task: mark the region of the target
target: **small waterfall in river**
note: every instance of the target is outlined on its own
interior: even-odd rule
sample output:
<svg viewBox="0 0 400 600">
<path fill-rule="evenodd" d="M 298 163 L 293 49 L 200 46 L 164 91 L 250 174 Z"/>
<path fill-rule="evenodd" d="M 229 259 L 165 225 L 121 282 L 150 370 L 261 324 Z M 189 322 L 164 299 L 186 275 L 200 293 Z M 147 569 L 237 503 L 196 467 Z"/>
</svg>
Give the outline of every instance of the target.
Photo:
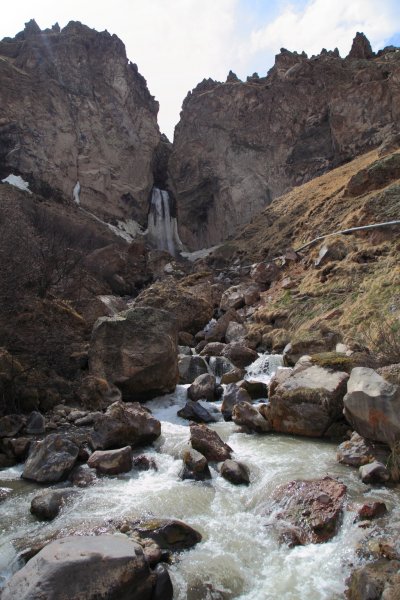
<svg viewBox="0 0 400 600">
<path fill-rule="evenodd" d="M 148 218 L 148 239 L 150 243 L 160 250 L 166 251 L 174 256 L 183 249 L 182 243 L 179 237 L 176 214 L 176 207 L 174 201 L 167 191 L 154 187 L 151 194 Z"/>
</svg>

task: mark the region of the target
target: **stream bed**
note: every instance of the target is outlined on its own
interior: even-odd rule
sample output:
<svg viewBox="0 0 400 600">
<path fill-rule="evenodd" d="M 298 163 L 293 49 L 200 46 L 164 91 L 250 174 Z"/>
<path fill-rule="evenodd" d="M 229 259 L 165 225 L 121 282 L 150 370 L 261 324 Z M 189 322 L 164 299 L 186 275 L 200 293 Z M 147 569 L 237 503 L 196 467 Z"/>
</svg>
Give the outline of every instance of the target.
<svg viewBox="0 0 400 600">
<path fill-rule="evenodd" d="M 178 554 L 169 569 L 174 588 L 174 600 L 218 600 L 222 599 L 265 600 L 285 599 L 332 600 L 343 598 L 345 580 L 356 561 L 355 548 L 366 532 L 354 523 L 354 513 L 347 510 L 337 535 L 330 542 L 290 548 L 279 544 L 271 524 L 263 514 L 263 508 L 278 484 L 301 478 L 336 477 L 347 484 L 347 502 L 377 499 L 385 501 L 393 519 L 400 519 L 398 490 L 383 488 L 370 489 L 359 480 L 357 470 L 336 463 L 336 444 L 316 440 L 272 434 L 263 435 L 239 433 L 236 424 L 221 421 L 210 426 L 234 449 L 233 458 L 242 461 L 250 468 L 250 486 L 234 486 L 220 476 L 215 468 L 211 467 L 212 479 L 207 482 L 182 481 L 178 476 L 182 466 L 181 453 L 189 439 L 189 423 L 176 415 L 186 401 L 186 386 L 178 386 L 175 393 L 151 401 L 146 404 L 162 423 L 162 434 L 152 447 L 141 449 L 135 454 L 145 453 L 156 460 L 158 471 L 133 472 L 118 476 L 101 478 L 93 486 L 83 489 L 63 508 L 59 516 L 51 523 L 38 522 L 30 513 L 30 502 L 40 487 L 20 479 L 23 465 L 3 471 L 0 475 L 0 486 L 13 487 L 14 493 L 0 505 L 0 574 L 3 584 L 19 566 L 13 542 L 17 538 L 32 539 L 66 528 L 79 528 L 108 519 L 155 517 L 181 519 L 199 531 L 204 539 L 193 549 Z"/>
</svg>

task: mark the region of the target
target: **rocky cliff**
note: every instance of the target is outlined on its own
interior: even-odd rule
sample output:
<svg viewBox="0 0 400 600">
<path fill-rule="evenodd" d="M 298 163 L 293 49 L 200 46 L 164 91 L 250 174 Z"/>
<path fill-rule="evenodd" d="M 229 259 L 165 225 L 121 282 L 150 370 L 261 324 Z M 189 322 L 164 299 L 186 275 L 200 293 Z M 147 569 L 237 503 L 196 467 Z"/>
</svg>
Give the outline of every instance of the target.
<svg viewBox="0 0 400 600">
<path fill-rule="evenodd" d="M 181 239 L 192 248 L 211 246 L 226 238 L 279 195 L 376 146 L 397 132 L 400 124 L 400 52 L 392 46 L 374 55 L 366 37 L 357 33 L 349 56 L 342 60 L 337 51 L 322 51 L 320 55 L 311 57 L 282 49 L 267 77 L 259 78 L 256 74 L 241 83 L 232 72 L 224 83 L 204 79 L 184 100 L 180 123 L 176 127 L 173 151 L 169 164 L 170 176 L 178 204 Z"/>
<path fill-rule="evenodd" d="M 160 137 L 157 121 L 158 104 L 148 91 L 145 79 L 140 75 L 136 66 L 128 61 L 123 43 L 114 35 L 110 35 L 107 31 L 99 33 L 77 22 L 70 22 L 61 32 L 57 25 L 43 32 L 32 20 L 15 38 L 5 38 L 0 43 L 0 179 L 12 173 L 21 174 L 29 181 L 33 190 L 53 198 L 58 195 L 71 197 L 76 184 L 80 183 L 80 203 L 103 217 L 132 217 L 144 223 L 147 210 L 147 198 L 153 183 L 153 162 Z"/>
</svg>

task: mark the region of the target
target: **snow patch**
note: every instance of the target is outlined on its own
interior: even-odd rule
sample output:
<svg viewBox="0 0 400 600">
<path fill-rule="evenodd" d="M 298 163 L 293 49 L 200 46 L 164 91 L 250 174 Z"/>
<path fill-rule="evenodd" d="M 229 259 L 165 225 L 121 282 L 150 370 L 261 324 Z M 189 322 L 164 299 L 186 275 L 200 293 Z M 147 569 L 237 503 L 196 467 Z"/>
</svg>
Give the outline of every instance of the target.
<svg viewBox="0 0 400 600">
<path fill-rule="evenodd" d="M 80 194 L 81 188 L 80 183 L 81 182 L 77 181 L 73 189 L 73 190 L 72 194 L 74 202 L 78 205 L 80 205 Z"/>
<path fill-rule="evenodd" d="M 21 176 L 12 174 L 10 174 L 10 175 L 2 180 L 2 183 L 7 183 L 16 187 L 31 194 L 32 193 L 29 189 L 29 183 L 23 180 Z"/>
<path fill-rule="evenodd" d="M 107 224 L 107 225 L 111 231 L 128 242 L 132 242 L 136 237 L 140 235 L 144 235 L 143 228 L 135 221 L 131 219 L 123 221 L 121 220 L 117 221 L 117 225 Z"/>
<path fill-rule="evenodd" d="M 209 255 L 221 246 L 217 245 L 212 247 L 208 248 L 201 249 L 193 252 L 182 252 L 180 253 L 182 257 L 188 259 L 189 261 L 193 262 L 199 259 L 207 257 Z"/>
</svg>

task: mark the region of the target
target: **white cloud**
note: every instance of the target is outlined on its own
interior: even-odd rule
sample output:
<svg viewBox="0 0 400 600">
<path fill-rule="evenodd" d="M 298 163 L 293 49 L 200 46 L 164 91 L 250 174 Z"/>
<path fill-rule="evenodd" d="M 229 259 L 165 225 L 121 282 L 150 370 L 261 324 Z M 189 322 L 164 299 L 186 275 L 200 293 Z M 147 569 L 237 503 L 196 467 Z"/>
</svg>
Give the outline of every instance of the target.
<svg viewBox="0 0 400 600">
<path fill-rule="evenodd" d="M 384 43 L 396 30 L 397 21 L 393 18 L 395 9 L 391 2 L 376 2 L 376 0 L 310 0 L 302 10 L 298 10 L 295 5 L 291 4 L 285 6 L 280 14 L 271 22 L 252 32 L 249 43 L 241 47 L 241 55 L 253 54 L 263 50 L 269 50 L 275 52 L 281 47 L 285 47 L 290 50 L 305 51 L 309 54 L 318 54 L 322 48 L 331 49 L 338 47 L 342 55 L 346 55 L 350 49 L 352 40 L 357 30 L 365 33 L 374 47 L 382 47 Z"/>
</svg>

